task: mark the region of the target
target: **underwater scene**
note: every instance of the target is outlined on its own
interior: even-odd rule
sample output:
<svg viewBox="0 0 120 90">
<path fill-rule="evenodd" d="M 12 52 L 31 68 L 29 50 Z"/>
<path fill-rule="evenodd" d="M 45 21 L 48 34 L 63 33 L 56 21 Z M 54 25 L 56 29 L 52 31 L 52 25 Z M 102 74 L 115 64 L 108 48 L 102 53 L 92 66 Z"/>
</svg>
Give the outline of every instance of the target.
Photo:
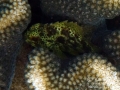
<svg viewBox="0 0 120 90">
<path fill-rule="evenodd" d="M 0 90 L 120 90 L 120 0 L 0 0 Z"/>
</svg>

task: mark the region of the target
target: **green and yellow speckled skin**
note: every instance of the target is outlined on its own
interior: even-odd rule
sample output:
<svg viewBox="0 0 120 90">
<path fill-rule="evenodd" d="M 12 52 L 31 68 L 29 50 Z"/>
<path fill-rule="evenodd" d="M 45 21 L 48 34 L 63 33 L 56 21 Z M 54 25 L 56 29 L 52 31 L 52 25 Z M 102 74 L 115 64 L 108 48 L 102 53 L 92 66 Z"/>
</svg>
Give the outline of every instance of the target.
<svg viewBox="0 0 120 90">
<path fill-rule="evenodd" d="M 80 53 L 84 53 L 86 50 L 94 51 L 94 45 L 92 45 L 91 41 L 90 43 L 91 37 L 92 32 L 93 28 L 92 27 L 82 26 L 77 25 L 79 24 L 72 22 L 65 21 L 61 22 L 57 22 L 49 24 L 42 24 L 38 23 L 34 25 L 27 31 L 25 35 L 26 41 L 26 42 L 31 44 L 32 46 L 37 47 L 39 46 L 45 48 L 49 48 L 47 49 L 51 50 L 59 56 L 62 57 L 63 57 L 66 55 L 64 54 L 77 55 Z"/>
</svg>

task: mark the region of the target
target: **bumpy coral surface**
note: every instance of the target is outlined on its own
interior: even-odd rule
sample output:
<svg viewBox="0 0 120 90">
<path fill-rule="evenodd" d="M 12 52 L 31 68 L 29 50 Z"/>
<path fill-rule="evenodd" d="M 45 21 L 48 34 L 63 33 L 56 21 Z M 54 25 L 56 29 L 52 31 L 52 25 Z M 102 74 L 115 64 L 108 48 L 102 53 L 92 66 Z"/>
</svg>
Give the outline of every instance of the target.
<svg viewBox="0 0 120 90">
<path fill-rule="evenodd" d="M 8 90 L 10 86 L 14 73 L 15 65 L 15 60 L 20 46 L 22 41 L 22 35 L 21 35 L 24 30 L 25 30 L 27 26 L 30 21 L 31 14 L 30 7 L 27 0 L 0 0 L 0 90 Z"/>
<path fill-rule="evenodd" d="M 27 31 L 25 35 L 26 39 L 26 42 L 30 43 L 33 46 L 38 46 L 50 49 L 51 50 L 55 53 L 61 57 L 62 57 L 66 56 L 63 54 L 67 53 L 73 55 L 77 55 L 77 54 L 85 52 L 86 48 L 89 52 L 89 50 L 94 51 L 94 45 L 92 45 L 91 41 L 90 43 L 92 32 L 94 29 L 92 27 L 86 26 L 79 26 L 77 23 L 64 21 L 63 22 L 59 22 L 48 24 L 43 25 L 39 23 L 34 25 Z"/>
<path fill-rule="evenodd" d="M 29 86 L 30 90 L 119 90 L 120 88 L 120 73 L 118 72 L 117 72 L 116 68 L 112 66 L 112 64 L 107 62 L 106 58 L 105 58 L 102 56 L 95 54 L 85 54 L 81 56 L 78 56 L 71 62 L 69 64 L 66 68 L 62 68 L 62 63 L 60 59 L 52 53 L 45 49 L 41 48 L 36 48 L 30 53 L 29 57 L 29 61 L 27 65 L 27 67 L 25 71 L 25 77 Z"/>
<path fill-rule="evenodd" d="M 52 16 L 56 16 L 67 17 L 71 19 L 75 20 L 80 23 L 86 23 L 95 24 L 99 22 L 102 18 L 111 19 L 114 17 L 119 15 L 120 13 L 120 0 L 51 0 L 53 1 L 49 0 L 40 0 L 40 5 L 42 9 L 42 11 L 48 15 Z"/>
<path fill-rule="evenodd" d="M 28 24 L 28 20 L 30 20 L 30 7 L 27 1 L 28 0 L 3 0 L 1 1 L 0 2 L 0 42 L 1 40 L 0 45 L 3 45 L 6 41 L 6 39 L 8 39 L 12 36 L 10 35 L 15 35 L 16 33 L 20 33 L 19 34 L 23 32 L 23 31 L 26 27 L 24 26 Z"/>
<path fill-rule="evenodd" d="M 118 64 L 116 65 L 120 67 L 120 30 L 116 30 L 106 36 L 104 39 L 103 48 L 104 52 L 107 54 L 107 58 L 108 57 L 116 63 L 114 64 Z"/>
</svg>

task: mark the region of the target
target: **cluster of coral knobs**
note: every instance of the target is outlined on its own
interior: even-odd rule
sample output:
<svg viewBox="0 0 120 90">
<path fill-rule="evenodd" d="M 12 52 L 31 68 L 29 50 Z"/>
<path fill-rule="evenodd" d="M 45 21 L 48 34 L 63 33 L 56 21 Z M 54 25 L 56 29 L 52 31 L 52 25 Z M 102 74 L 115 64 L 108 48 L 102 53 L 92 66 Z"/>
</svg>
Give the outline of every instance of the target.
<svg viewBox="0 0 120 90">
<path fill-rule="evenodd" d="M 112 19 L 120 14 L 120 0 L 40 0 L 39 8 L 41 9 L 43 14 L 55 20 L 60 19 L 64 21 L 53 22 L 44 24 L 39 22 L 27 28 L 28 24 L 31 22 L 31 18 L 32 14 L 31 11 L 31 7 L 28 0 L 1 0 L 0 3 L 0 90 L 10 90 L 10 88 L 15 71 L 16 59 L 17 55 L 18 55 L 21 44 L 23 41 L 31 45 L 34 49 L 29 53 L 27 62 L 26 67 L 24 71 L 24 75 L 26 84 L 30 90 L 120 90 L 120 30 L 109 30 L 106 26 L 106 19 Z"/>
</svg>

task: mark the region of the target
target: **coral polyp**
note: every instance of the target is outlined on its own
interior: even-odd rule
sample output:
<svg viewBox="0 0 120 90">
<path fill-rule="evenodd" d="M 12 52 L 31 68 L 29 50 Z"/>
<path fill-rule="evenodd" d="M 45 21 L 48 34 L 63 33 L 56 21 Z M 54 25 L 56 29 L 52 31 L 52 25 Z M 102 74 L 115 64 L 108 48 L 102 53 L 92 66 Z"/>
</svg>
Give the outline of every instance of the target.
<svg viewBox="0 0 120 90">
<path fill-rule="evenodd" d="M 31 13 L 29 9 L 30 9 L 30 7 L 27 0 L 15 0 L 17 1 L 13 0 L 3 0 L 1 1 L 0 2 L 0 38 L 1 42 L 0 45 L 3 45 L 1 44 L 6 42 L 6 39 L 10 39 L 9 38 L 17 33 L 18 34 L 22 33 L 25 28 L 27 28 L 24 26 L 28 24 L 28 19 L 30 23 L 30 21 Z M 23 21 L 24 23 L 24 24 L 22 23 Z"/>
<path fill-rule="evenodd" d="M 29 5 L 27 0 L 0 0 L 0 90 L 9 90 L 12 81 L 13 75 L 14 77 L 15 63 L 16 57 L 20 46 L 22 42 L 22 32 L 26 29 L 28 24 L 29 24 L 31 16 L 30 5 Z"/>
<path fill-rule="evenodd" d="M 110 60 L 114 61 L 117 67 L 118 66 L 120 70 L 120 30 L 116 30 L 112 32 L 105 37 L 104 36 L 103 45 L 103 50 L 107 56 L 109 59 L 110 57 Z"/>
<path fill-rule="evenodd" d="M 50 16 L 52 17 L 56 16 L 65 17 L 72 19 L 80 23 L 91 24 L 95 24 L 102 20 L 101 19 L 105 18 L 106 19 L 111 19 L 120 14 L 120 1 L 118 0 L 73 0 L 75 1 L 71 0 L 51 0 L 53 1 L 49 0 L 40 0 L 40 5 L 42 10 L 45 14 Z"/>
<path fill-rule="evenodd" d="M 35 48 L 29 55 L 29 61 L 27 65 L 27 67 L 25 71 L 25 75 L 26 81 L 29 86 L 29 89 L 32 90 L 119 90 L 120 86 L 120 74 L 116 69 L 116 68 L 112 66 L 112 64 L 107 62 L 107 59 L 102 56 L 95 54 L 85 54 L 77 57 L 73 59 L 73 61 L 68 64 L 67 68 L 62 68 L 62 62 L 65 61 L 60 59 L 52 53 L 45 49 L 41 48 Z"/>
<path fill-rule="evenodd" d="M 95 47 L 94 46 L 91 42 L 91 38 L 93 30 L 94 30 L 92 26 L 79 26 L 77 23 L 73 22 L 64 21 L 62 22 L 57 22 L 49 24 L 41 24 L 39 23 L 34 25 L 26 32 L 25 36 L 26 42 L 30 43 L 32 46 L 37 47 L 39 46 L 44 48 L 48 48 L 48 49 L 53 51 L 55 53 L 61 57 L 64 57 L 66 53 L 72 55 L 79 55 L 77 54 L 82 53 L 86 51 L 86 49 L 89 51 L 94 51 Z"/>
</svg>

